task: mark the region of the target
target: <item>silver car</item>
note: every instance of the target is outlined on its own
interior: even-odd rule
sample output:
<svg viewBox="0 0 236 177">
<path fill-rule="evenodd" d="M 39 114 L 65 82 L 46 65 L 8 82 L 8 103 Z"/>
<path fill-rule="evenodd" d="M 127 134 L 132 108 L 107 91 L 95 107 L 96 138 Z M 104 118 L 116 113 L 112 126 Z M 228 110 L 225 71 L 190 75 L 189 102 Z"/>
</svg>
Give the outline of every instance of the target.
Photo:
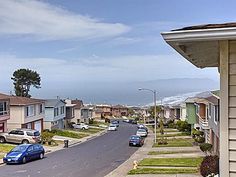
<svg viewBox="0 0 236 177">
<path fill-rule="evenodd" d="M 41 140 L 40 136 L 40 132 L 36 130 L 28 129 L 16 129 L 14 130 L 13 130 L 8 133 L 0 133 L 0 143 L 4 143 L 4 142 L 24 144 L 35 143 L 39 143 Z"/>
</svg>

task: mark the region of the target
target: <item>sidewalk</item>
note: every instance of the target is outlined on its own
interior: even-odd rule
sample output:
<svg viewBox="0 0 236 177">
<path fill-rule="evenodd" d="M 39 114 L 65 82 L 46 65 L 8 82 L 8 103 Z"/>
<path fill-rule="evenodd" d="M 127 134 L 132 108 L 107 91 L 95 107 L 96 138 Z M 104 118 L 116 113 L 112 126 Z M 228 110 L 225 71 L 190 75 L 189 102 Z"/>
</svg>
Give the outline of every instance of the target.
<svg viewBox="0 0 236 177">
<path fill-rule="evenodd" d="M 72 138 L 60 136 L 54 136 L 53 139 L 55 140 L 59 140 L 63 141 L 65 140 L 69 140 L 69 145 L 68 143 L 69 147 L 70 147 L 83 143 L 90 140 L 107 133 L 107 130 L 106 129 L 102 131 L 94 134 L 92 134 L 86 137 L 79 139 Z M 45 154 L 51 153 L 59 150 L 66 149 L 65 147 L 64 149 L 64 143 L 63 143 L 56 146 L 47 146 L 45 145 L 43 146 L 45 150 Z M 0 159 L 0 165 L 1 165 L 5 164 L 3 163 L 3 159 Z"/>
<path fill-rule="evenodd" d="M 126 161 L 113 171 L 111 172 L 107 175 L 104 177 L 118 177 L 116 176 L 123 177 L 199 177 L 202 175 L 196 174 L 147 174 L 131 175 L 127 175 L 128 172 L 132 169 L 133 169 L 133 162 L 136 161 L 138 162 L 145 158 L 164 158 L 193 157 L 203 157 L 206 155 L 205 154 L 201 152 L 200 148 L 198 146 L 188 147 L 157 147 L 153 148 L 152 145 L 153 145 L 154 133 L 153 134 L 151 130 L 147 138 L 146 138 L 144 146 L 140 148 Z M 148 151 L 149 153 L 151 151 L 177 151 L 175 152 L 181 151 L 185 151 L 187 152 L 172 154 L 168 154 L 152 155 L 148 155 Z M 189 136 L 183 136 L 180 138 L 189 138 Z M 153 167 L 152 165 L 152 168 L 162 168 L 160 167 Z M 167 132 L 168 135 L 171 132 Z M 174 168 L 176 167 L 171 167 Z"/>
</svg>

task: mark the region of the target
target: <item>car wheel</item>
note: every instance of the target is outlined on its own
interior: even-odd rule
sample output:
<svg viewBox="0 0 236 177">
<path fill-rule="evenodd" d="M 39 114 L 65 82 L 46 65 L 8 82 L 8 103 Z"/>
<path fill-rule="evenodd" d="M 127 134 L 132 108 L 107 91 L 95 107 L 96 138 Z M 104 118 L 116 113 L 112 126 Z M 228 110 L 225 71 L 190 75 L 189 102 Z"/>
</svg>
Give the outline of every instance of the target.
<svg viewBox="0 0 236 177">
<path fill-rule="evenodd" d="M 23 157 L 22 162 L 24 165 L 26 163 L 26 159 L 27 158 Z"/>
<path fill-rule="evenodd" d="M 84 126 L 82 129 L 83 130 L 85 130 Z"/>
<path fill-rule="evenodd" d="M 22 144 L 29 144 L 29 141 L 27 140 L 22 140 Z"/>
<path fill-rule="evenodd" d="M 44 154 L 42 153 L 40 153 L 40 159 L 43 159 L 44 158 Z"/>
<path fill-rule="evenodd" d="M 4 137 L 0 137 L 0 143 L 4 143 L 5 142 L 5 138 Z"/>
</svg>

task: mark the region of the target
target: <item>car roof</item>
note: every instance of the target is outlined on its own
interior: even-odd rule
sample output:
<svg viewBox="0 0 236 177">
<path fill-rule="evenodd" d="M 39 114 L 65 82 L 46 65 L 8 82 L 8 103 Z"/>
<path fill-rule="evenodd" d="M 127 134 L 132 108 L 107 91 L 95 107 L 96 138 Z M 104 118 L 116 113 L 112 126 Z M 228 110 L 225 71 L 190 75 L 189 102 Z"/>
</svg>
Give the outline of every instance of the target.
<svg viewBox="0 0 236 177">
<path fill-rule="evenodd" d="M 31 144 L 19 144 L 21 145 L 17 145 L 23 147 L 28 147 L 33 145 Z M 16 147 L 17 147 L 17 146 L 16 145 Z"/>
<path fill-rule="evenodd" d="M 27 131 L 38 131 L 33 129 L 20 128 L 18 129 L 14 129 L 14 130 Z"/>
</svg>

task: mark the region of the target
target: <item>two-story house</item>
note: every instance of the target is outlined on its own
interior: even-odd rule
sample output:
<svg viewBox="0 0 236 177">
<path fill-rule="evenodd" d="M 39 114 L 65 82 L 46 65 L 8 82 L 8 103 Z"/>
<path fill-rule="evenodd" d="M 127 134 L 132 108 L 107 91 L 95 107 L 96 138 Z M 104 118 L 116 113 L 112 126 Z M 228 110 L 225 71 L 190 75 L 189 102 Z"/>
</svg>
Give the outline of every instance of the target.
<svg viewBox="0 0 236 177">
<path fill-rule="evenodd" d="M 66 116 L 64 120 L 64 127 L 67 128 L 71 125 L 69 125 L 72 121 L 72 120 L 75 116 L 75 108 L 76 104 L 72 104 L 72 101 L 68 99 L 65 100 L 66 106 Z"/>
<path fill-rule="evenodd" d="M 16 96 L 7 96 L 10 100 L 10 118 L 7 122 L 7 126 L 9 130 L 17 128 L 24 128 L 35 129 L 39 131 L 43 131 L 43 121 L 45 117 L 45 101 L 40 99 L 29 98 Z"/>
<path fill-rule="evenodd" d="M 45 114 L 44 125 L 44 129 L 49 129 L 47 130 L 56 129 L 63 129 L 64 127 L 64 120 L 66 113 L 66 104 L 63 100 L 59 99 L 47 99 L 45 103 Z"/>
<path fill-rule="evenodd" d="M 81 113 L 83 106 L 84 108 L 83 101 L 81 100 L 75 99 L 77 100 L 72 100 L 71 103 L 74 104 L 75 104 L 74 109 L 74 117 L 71 121 L 76 123 L 80 123 L 81 121 Z"/>
<path fill-rule="evenodd" d="M 112 106 L 107 104 L 98 104 L 100 105 L 96 105 L 96 108 L 97 112 L 101 112 L 102 116 L 104 117 L 108 117 L 112 116 Z"/>
<path fill-rule="evenodd" d="M 122 105 L 114 105 L 116 106 L 112 106 L 112 116 L 117 117 L 128 116 L 128 108 Z"/>
<path fill-rule="evenodd" d="M 6 132 L 7 130 L 7 120 L 10 119 L 10 100 L 8 96 L 9 95 L 1 94 L 0 95 L 0 132 Z"/>
</svg>

